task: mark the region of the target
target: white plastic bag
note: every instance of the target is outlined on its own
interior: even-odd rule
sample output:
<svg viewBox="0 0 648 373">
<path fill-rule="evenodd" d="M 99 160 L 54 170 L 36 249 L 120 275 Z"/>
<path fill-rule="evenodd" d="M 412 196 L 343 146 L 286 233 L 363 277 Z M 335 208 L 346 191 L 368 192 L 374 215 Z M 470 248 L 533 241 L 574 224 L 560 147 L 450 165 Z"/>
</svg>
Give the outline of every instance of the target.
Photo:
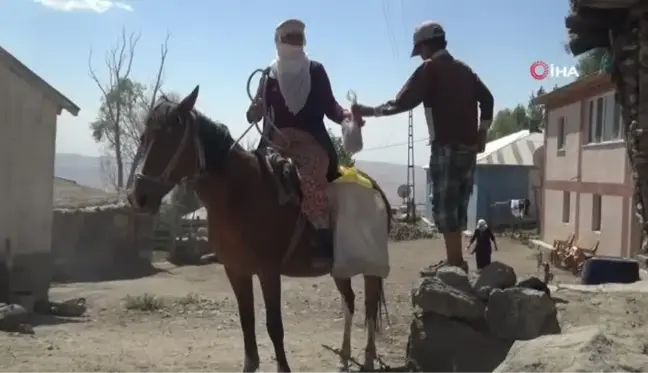
<svg viewBox="0 0 648 373">
<path fill-rule="evenodd" d="M 386 278 L 390 272 L 388 249 L 388 232 L 387 225 L 388 213 L 385 205 L 379 193 L 375 190 L 353 183 L 333 183 L 330 187 L 331 214 L 334 233 L 334 261 L 331 275 L 336 278 L 347 278 L 360 274 L 376 276 Z"/>
<path fill-rule="evenodd" d="M 362 150 L 363 146 L 363 141 L 362 136 L 361 127 L 356 124 L 354 120 L 345 120 L 341 123 L 342 131 L 342 143 L 345 150 L 351 153 L 356 153 Z"/>
</svg>

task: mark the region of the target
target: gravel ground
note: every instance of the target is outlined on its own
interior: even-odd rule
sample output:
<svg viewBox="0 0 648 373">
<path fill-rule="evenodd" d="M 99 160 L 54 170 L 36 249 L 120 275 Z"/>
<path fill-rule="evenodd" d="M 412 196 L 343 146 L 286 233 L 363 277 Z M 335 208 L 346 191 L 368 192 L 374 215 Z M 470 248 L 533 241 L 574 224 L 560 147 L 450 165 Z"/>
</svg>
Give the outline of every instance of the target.
<svg viewBox="0 0 648 373">
<path fill-rule="evenodd" d="M 50 319 L 37 326 L 33 336 L 0 334 L 0 359 L 3 371 L 236 371 L 240 369 L 243 355 L 242 340 L 234 298 L 222 267 L 217 264 L 195 267 L 175 267 L 162 262 L 163 271 L 153 276 L 141 279 L 98 283 L 77 283 L 54 288 L 50 292 L 56 301 L 85 296 L 90 308 L 82 320 L 71 321 Z M 294 371 L 330 371 L 336 369 L 338 357 L 324 346 L 339 348 L 343 326 L 340 298 L 330 277 L 326 276 L 312 279 L 283 279 L 285 342 L 289 362 Z M 403 365 L 411 312 L 410 290 L 421 268 L 444 257 L 442 240 L 421 240 L 391 244 L 390 249 L 392 271 L 386 282 L 386 293 L 390 324 L 377 340 L 378 352 L 385 363 L 394 368 Z M 555 295 L 566 301 L 559 303 L 561 321 L 564 328 L 592 323 L 617 323 L 624 327 L 644 326 L 646 322 L 647 297 L 636 297 L 625 294 L 585 293 L 561 289 Z M 532 251 L 516 242 L 500 237 L 499 250 L 493 257 L 514 267 L 519 276 L 536 274 L 536 263 Z M 274 371 L 273 350 L 265 329 L 265 318 L 258 284 L 255 289 L 257 308 L 257 331 L 262 371 Z M 362 279 L 354 279 L 357 311 L 353 331 L 353 355 L 361 361 L 365 340 L 364 333 Z M 565 272 L 555 272 L 554 283 L 574 283 L 577 279 Z M 127 308 L 146 302 L 153 310 L 148 312 Z"/>
</svg>

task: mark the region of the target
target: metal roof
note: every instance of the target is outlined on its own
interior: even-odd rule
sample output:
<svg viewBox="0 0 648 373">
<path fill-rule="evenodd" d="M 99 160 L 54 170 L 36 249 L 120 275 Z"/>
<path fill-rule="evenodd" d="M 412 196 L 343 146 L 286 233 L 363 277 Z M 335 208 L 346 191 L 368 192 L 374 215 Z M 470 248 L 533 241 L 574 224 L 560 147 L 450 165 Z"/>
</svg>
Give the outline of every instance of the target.
<svg viewBox="0 0 648 373">
<path fill-rule="evenodd" d="M 544 144 L 544 134 L 527 130 L 523 130 L 492 141 L 486 144 L 485 151 L 477 155 L 477 165 L 503 165 L 530 166 L 534 166 L 533 158 L 535 151 Z"/>
<path fill-rule="evenodd" d="M 33 87 L 41 91 L 54 102 L 74 116 L 77 116 L 80 110 L 79 107 L 35 73 L 5 49 L 0 46 L 0 62 Z"/>
</svg>

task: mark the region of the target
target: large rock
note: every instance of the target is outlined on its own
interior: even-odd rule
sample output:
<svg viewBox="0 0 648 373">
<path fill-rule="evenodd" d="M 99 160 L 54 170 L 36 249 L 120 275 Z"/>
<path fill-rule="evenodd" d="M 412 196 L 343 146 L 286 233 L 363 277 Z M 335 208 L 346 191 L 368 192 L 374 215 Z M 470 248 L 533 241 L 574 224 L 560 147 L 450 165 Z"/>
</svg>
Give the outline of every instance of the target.
<svg viewBox="0 0 648 373">
<path fill-rule="evenodd" d="M 598 326 L 586 326 L 572 329 L 566 334 L 545 336 L 527 341 L 517 341 L 512 347 L 506 358 L 493 372 L 616 372 L 620 371 L 629 372 L 648 372 L 648 357 L 645 350 L 648 345 L 648 328 L 634 329 L 629 330 L 616 328 L 602 329 Z"/>
<path fill-rule="evenodd" d="M 440 280 L 447 285 L 456 289 L 462 291 L 469 293 L 474 293 L 473 289 L 470 283 L 468 274 L 460 267 L 450 266 L 445 266 L 437 269 L 435 276 Z"/>
<path fill-rule="evenodd" d="M 483 322 L 485 309 L 485 304 L 479 300 L 476 296 L 467 291 L 458 289 L 445 283 L 439 277 L 425 277 L 420 279 L 412 291 L 412 300 L 413 306 L 419 307 L 422 312 L 432 312 L 444 316 L 478 323 Z"/>
<path fill-rule="evenodd" d="M 413 371 L 434 372 L 480 372 L 491 371 L 503 361 L 512 343 L 499 339 L 485 331 L 480 331 L 463 322 L 451 319 L 432 313 L 417 315 L 412 322 L 407 350 L 407 359 Z"/>
<path fill-rule="evenodd" d="M 547 334 L 561 333 L 557 318 L 557 311 L 554 303 L 547 294 L 536 290 L 516 287 L 502 290 L 496 289 L 491 292 L 486 313 L 486 320 L 491 332 L 502 338 L 514 340 L 529 340 Z"/>
<path fill-rule="evenodd" d="M 505 289 L 515 286 L 517 279 L 517 277 L 513 268 L 507 265 L 497 261 L 495 261 L 481 270 L 477 277 L 473 281 L 472 285 L 481 299 L 486 300 L 488 299 L 492 290 L 497 289 Z"/>
<path fill-rule="evenodd" d="M 532 289 L 536 290 L 541 291 L 550 296 L 551 292 L 547 284 L 538 278 L 534 276 L 529 277 L 524 279 L 519 282 L 516 286 L 518 287 Z"/>
</svg>

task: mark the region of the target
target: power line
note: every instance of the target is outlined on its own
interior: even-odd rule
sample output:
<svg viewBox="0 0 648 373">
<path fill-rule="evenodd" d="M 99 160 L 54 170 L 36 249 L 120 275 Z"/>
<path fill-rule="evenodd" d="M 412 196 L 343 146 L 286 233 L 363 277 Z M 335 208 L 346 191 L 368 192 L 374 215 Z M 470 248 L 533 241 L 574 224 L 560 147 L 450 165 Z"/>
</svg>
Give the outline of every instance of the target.
<svg viewBox="0 0 648 373">
<path fill-rule="evenodd" d="M 402 146 L 406 146 L 410 143 L 406 142 L 401 142 L 403 143 L 395 143 L 379 146 L 368 148 L 363 149 L 363 152 L 368 151 L 379 150 L 396 147 Z M 415 143 L 426 141 L 429 141 L 429 138 L 425 137 L 427 138 L 423 138 L 412 141 Z"/>
</svg>

